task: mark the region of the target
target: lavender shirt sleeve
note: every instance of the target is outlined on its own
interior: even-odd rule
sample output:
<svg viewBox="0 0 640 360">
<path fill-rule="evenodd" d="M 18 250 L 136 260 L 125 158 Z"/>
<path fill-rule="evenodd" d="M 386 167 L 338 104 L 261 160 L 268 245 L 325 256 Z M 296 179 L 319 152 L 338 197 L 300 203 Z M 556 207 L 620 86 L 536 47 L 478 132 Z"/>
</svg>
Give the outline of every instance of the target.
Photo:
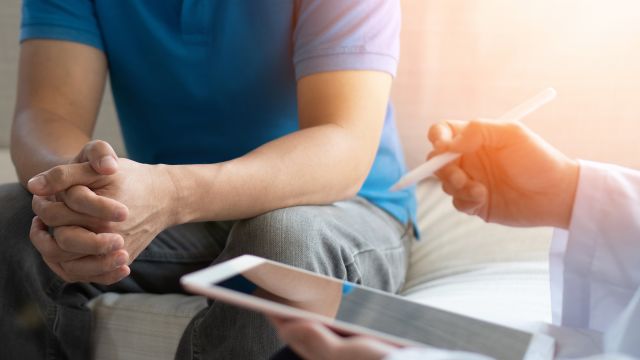
<svg viewBox="0 0 640 360">
<path fill-rule="evenodd" d="M 294 52 L 293 57 L 297 79 L 314 73 L 343 70 L 369 70 L 386 72 L 395 77 L 399 55 L 399 38 L 401 19 L 399 0 L 298 0 L 297 19 L 294 35 Z"/>
</svg>

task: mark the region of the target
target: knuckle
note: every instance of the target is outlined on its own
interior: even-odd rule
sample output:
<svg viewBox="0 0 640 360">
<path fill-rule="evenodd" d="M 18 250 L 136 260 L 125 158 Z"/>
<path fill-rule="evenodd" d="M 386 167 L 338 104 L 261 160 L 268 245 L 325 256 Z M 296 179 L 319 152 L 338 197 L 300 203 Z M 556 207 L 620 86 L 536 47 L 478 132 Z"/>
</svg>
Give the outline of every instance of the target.
<svg viewBox="0 0 640 360">
<path fill-rule="evenodd" d="M 47 248 L 47 244 L 41 240 L 41 239 L 37 234 L 33 233 L 34 234 L 30 234 L 30 238 L 31 242 L 41 255 L 46 258 L 48 257 L 49 250 Z"/>
<path fill-rule="evenodd" d="M 38 214 L 44 223 L 50 226 L 52 226 L 59 223 L 60 217 L 59 213 L 53 206 L 43 205 L 41 209 L 40 208 L 40 213 Z"/>
<path fill-rule="evenodd" d="M 90 153 L 94 152 L 99 149 L 104 147 L 106 144 L 107 143 L 102 140 L 96 139 L 91 141 L 85 146 L 85 150 Z"/>
<path fill-rule="evenodd" d="M 42 203 L 39 197 L 37 196 L 33 196 L 32 199 L 32 210 L 36 215 L 40 215 L 42 204 L 40 203 Z"/>
<path fill-rule="evenodd" d="M 31 240 L 34 245 L 43 256 L 44 257 L 50 257 L 53 252 L 53 246 L 40 231 L 39 231 L 30 236 Z"/>
<path fill-rule="evenodd" d="M 442 184 L 442 188 L 443 192 L 444 192 L 449 195 L 453 195 L 453 192 L 451 187 L 449 183 L 447 182 L 443 182 Z"/>
<path fill-rule="evenodd" d="M 63 228 L 55 228 L 54 231 L 54 236 L 55 240 L 58 245 L 62 250 L 69 251 L 71 244 L 71 238 L 69 233 L 70 232 Z"/>
<path fill-rule="evenodd" d="M 91 148 L 89 152 L 92 157 L 100 157 L 107 154 L 111 152 L 111 146 L 106 142 L 102 140 L 94 140 L 92 144 Z"/>
<path fill-rule="evenodd" d="M 47 255 L 46 259 L 50 262 L 55 263 L 61 263 L 69 259 L 64 258 L 61 253 L 57 252 L 55 254 L 51 254 Z"/>
<path fill-rule="evenodd" d="M 106 253 L 110 251 L 111 247 L 109 240 L 105 237 L 101 236 L 96 236 L 94 242 L 95 252 L 98 253 L 102 254 Z"/>
<path fill-rule="evenodd" d="M 86 197 L 84 192 L 81 186 L 74 186 L 72 187 L 66 191 L 66 201 L 72 204 L 78 204 L 78 205 L 82 204 L 86 201 Z"/>
<path fill-rule="evenodd" d="M 84 145 L 84 150 L 89 150 L 93 147 L 97 140 L 93 139 L 89 141 Z"/>
<path fill-rule="evenodd" d="M 92 141 L 91 144 L 93 148 L 98 149 L 102 148 L 102 149 L 110 147 L 109 146 L 109 145 L 106 141 L 98 139 L 96 139 Z"/>
<path fill-rule="evenodd" d="M 103 255 L 99 256 L 101 258 L 100 263 L 100 269 L 102 273 L 105 273 L 111 271 L 115 269 L 115 261 L 112 256 L 108 256 Z"/>
<path fill-rule="evenodd" d="M 107 221 L 99 220 L 95 219 L 91 225 L 91 229 L 96 233 L 113 233 L 117 232 L 115 228 L 112 223 Z"/>
<path fill-rule="evenodd" d="M 47 181 L 51 183 L 61 183 L 65 181 L 67 179 L 68 175 L 68 170 L 66 166 L 56 166 L 44 175 L 47 177 Z"/>
<path fill-rule="evenodd" d="M 66 262 L 61 262 L 60 265 L 61 268 L 69 280 L 75 280 L 76 276 L 75 277 L 76 271 L 76 262 L 74 261 L 68 261 Z"/>
</svg>

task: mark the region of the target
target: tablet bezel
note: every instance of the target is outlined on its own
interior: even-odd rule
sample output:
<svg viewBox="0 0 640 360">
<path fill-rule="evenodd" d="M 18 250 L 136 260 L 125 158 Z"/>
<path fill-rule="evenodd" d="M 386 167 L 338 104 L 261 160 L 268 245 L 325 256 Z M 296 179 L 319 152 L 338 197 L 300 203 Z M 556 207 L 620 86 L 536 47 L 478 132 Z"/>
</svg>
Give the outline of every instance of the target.
<svg viewBox="0 0 640 360">
<path fill-rule="evenodd" d="M 335 319 L 296 308 L 252 295 L 239 292 L 218 286 L 216 284 L 250 269 L 265 263 L 270 263 L 287 269 L 291 271 L 299 272 L 335 281 L 343 281 L 309 271 L 250 255 L 244 255 L 184 276 L 180 280 L 185 289 L 191 292 L 199 294 L 231 304 L 267 314 L 273 316 L 288 318 L 305 319 L 322 323 L 339 332 L 351 335 L 363 335 L 376 338 L 398 346 L 414 346 L 429 347 L 429 345 L 398 337 L 390 334 L 372 330 L 362 326 Z"/>
</svg>

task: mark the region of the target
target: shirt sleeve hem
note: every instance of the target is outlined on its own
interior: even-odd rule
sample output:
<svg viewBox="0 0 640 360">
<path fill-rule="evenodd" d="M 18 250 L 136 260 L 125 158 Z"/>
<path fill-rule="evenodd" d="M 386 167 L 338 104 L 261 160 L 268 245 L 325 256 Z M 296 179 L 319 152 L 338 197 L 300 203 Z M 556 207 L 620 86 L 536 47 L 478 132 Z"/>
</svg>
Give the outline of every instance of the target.
<svg viewBox="0 0 640 360">
<path fill-rule="evenodd" d="M 558 231 L 554 246 L 556 247 L 555 261 L 551 260 L 552 272 L 559 272 L 554 280 L 562 282 L 554 287 L 555 295 L 555 309 L 554 323 L 561 325 L 579 327 L 589 327 L 590 300 L 591 294 L 589 281 L 587 281 L 591 276 L 593 258 L 597 247 L 596 237 L 590 235 L 598 232 L 594 219 L 600 218 L 599 212 L 603 210 L 593 204 L 601 204 L 600 196 L 606 188 L 604 182 L 605 173 L 600 169 L 598 165 L 588 161 L 580 160 L 580 176 L 574 204 L 572 216 L 568 232 Z"/>
<path fill-rule="evenodd" d="M 20 42 L 32 39 L 42 39 L 63 40 L 75 42 L 90 46 L 104 52 L 104 46 L 98 34 L 93 32 L 78 28 L 60 25 L 42 24 L 35 24 L 24 24 L 21 29 Z"/>
<path fill-rule="evenodd" d="M 562 307 L 564 283 L 564 258 L 569 237 L 569 232 L 564 229 L 555 228 L 554 230 L 550 248 L 549 265 L 550 289 L 551 304 L 552 318 L 552 322 L 557 325 L 561 325 L 562 321 L 563 307 Z"/>
<path fill-rule="evenodd" d="M 295 65 L 296 79 L 298 80 L 302 78 L 316 73 L 346 70 L 364 70 L 379 71 L 389 73 L 392 77 L 396 77 L 397 66 L 398 60 L 390 55 L 373 53 L 343 53 L 341 54 L 333 54 L 309 57 L 296 61 Z"/>
</svg>

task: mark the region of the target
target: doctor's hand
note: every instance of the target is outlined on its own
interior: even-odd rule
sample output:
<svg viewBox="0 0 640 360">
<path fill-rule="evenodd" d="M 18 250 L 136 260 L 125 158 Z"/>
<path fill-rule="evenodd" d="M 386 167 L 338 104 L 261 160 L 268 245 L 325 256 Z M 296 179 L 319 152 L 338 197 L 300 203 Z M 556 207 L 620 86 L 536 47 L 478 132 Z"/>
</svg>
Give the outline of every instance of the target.
<svg viewBox="0 0 640 360">
<path fill-rule="evenodd" d="M 117 171 L 109 175 L 98 174 L 89 162 L 57 166 L 35 177 L 28 183 L 28 188 L 34 195 L 34 211 L 38 217 L 32 226 L 32 241 L 47 263 L 60 277 L 69 282 L 86 281 L 108 284 L 118 281 L 129 274 L 128 266 L 159 232 L 173 224 L 169 205 L 175 192 L 173 183 L 162 166 L 154 166 L 137 163 L 126 159 L 116 159 Z M 46 226 L 53 229 L 53 237 L 46 232 Z"/>
<path fill-rule="evenodd" d="M 453 197 L 454 206 L 459 210 L 469 214 L 479 216 L 486 221 L 513 226 L 554 226 L 560 228 L 568 228 L 576 192 L 579 173 L 579 163 L 565 155 L 520 123 L 508 123 L 485 120 L 475 120 L 470 122 L 456 121 L 447 121 L 432 126 L 429 131 L 429 139 L 435 148 L 428 157 L 447 151 L 462 153 L 461 157 L 440 170 L 436 175 L 441 179 L 444 191 Z"/>
<path fill-rule="evenodd" d="M 375 339 L 363 336 L 343 337 L 336 334 L 322 324 L 305 320 L 294 320 L 275 318 L 269 318 L 277 329 L 279 337 L 293 349 L 302 358 L 308 360 L 378 360 L 382 359 L 398 348 L 394 346 Z"/>
</svg>

